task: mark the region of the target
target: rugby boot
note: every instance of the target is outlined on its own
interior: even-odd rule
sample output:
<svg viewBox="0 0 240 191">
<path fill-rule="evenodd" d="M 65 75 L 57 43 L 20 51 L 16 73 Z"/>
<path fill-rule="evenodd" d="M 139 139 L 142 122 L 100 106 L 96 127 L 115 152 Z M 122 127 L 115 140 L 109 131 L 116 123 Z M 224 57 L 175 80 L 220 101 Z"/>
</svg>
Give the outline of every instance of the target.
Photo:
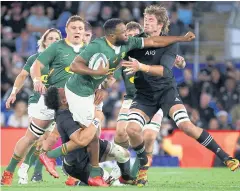
<svg viewBox="0 0 240 191">
<path fill-rule="evenodd" d="M 13 173 L 5 170 L 3 173 L 1 181 L 1 185 L 5 185 L 10 186 L 12 184 L 13 178 Z"/>
<path fill-rule="evenodd" d="M 55 178 L 59 178 L 59 176 L 55 168 L 56 167 L 56 163 L 55 159 L 52 159 L 47 156 L 46 153 L 43 153 L 39 155 L 39 159 L 42 164 L 46 167 L 46 169 L 50 174 L 51 175 Z"/>
<path fill-rule="evenodd" d="M 225 162 L 224 160 L 224 164 L 232 171 L 233 171 L 237 170 L 240 166 L 239 160 L 237 159 L 235 159 L 231 157 L 229 157 Z"/>
</svg>

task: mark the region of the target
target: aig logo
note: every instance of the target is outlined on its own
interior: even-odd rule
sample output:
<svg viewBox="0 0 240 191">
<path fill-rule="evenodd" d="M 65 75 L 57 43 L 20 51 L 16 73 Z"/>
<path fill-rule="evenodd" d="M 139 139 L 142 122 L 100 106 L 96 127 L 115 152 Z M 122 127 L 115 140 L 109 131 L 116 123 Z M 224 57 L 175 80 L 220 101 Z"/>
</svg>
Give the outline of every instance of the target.
<svg viewBox="0 0 240 191">
<path fill-rule="evenodd" d="M 156 53 L 156 51 L 154 50 L 148 50 L 150 51 L 146 51 L 145 55 L 155 55 Z"/>
</svg>

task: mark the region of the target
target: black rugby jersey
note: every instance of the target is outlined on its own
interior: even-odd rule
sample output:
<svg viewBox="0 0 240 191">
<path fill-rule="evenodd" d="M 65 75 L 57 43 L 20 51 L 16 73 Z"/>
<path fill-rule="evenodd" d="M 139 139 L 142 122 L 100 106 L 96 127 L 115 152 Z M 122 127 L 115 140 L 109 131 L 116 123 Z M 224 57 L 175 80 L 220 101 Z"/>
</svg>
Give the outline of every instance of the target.
<svg viewBox="0 0 240 191">
<path fill-rule="evenodd" d="M 166 47 L 158 48 L 154 48 L 136 49 L 129 52 L 128 51 L 127 58 L 129 56 L 136 59 L 140 62 L 144 64 L 151 65 L 161 65 L 168 69 L 169 69 L 170 73 L 166 77 L 152 76 L 149 74 L 139 71 L 135 74 L 134 81 L 135 86 L 137 90 L 136 94 L 137 93 L 143 94 L 147 96 L 153 96 L 154 93 L 163 91 L 171 87 L 176 87 L 176 83 L 172 70 L 176 58 L 177 52 L 177 44 L 176 43 L 170 45 Z M 147 37 L 148 36 L 144 33 L 143 33 L 137 36 L 143 37 Z"/>
</svg>

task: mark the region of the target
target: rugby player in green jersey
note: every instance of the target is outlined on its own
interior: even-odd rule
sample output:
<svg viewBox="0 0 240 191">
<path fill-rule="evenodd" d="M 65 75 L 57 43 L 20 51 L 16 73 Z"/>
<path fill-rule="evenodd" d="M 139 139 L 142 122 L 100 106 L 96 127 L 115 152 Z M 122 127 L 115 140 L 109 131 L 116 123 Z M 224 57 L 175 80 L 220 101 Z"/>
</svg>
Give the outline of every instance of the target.
<svg viewBox="0 0 240 191">
<path fill-rule="evenodd" d="M 96 39 L 89 44 L 79 55 L 74 61 L 71 65 L 71 69 L 74 73 L 68 81 L 65 87 L 65 91 L 70 111 L 72 112 L 74 120 L 87 127 L 88 127 L 93 119 L 94 115 L 94 92 L 98 87 L 104 80 L 108 74 L 113 72 L 117 67 L 120 60 L 124 58 L 127 52 L 133 49 L 147 47 L 158 47 L 165 46 L 172 43 L 180 41 L 190 41 L 195 38 L 194 34 L 190 32 L 186 36 L 172 37 L 158 37 L 142 38 L 126 37 L 126 27 L 123 22 L 119 19 L 109 19 L 104 25 L 104 31 L 106 36 L 101 38 Z M 109 62 L 108 66 L 104 69 L 101 65 L 97 70 L 93 70 L 88 67 L 88 63 L 90 59 L 95 53 L 101 53 L 105 54 Z M 104 75 L 104 77 L 98 80 L 91 77 L 92 76 L 98 76 Z M 98 147 L 96 147 L 95 153 L 98 157 Z M 99 160 L 95 160 L 94 162 L 97 166 Z M 80 105 L 81 109 L 78 109 Z"/>
<path fill-rule="evenodd" d="M 34 64 L 33 64 L 31 73 L 34 83 L 34 89 L 42 94 L 46 93 L 45 92 L 46 88 L 40 79 L 41 71 L 40 73 L 40 68 L 47 65 L 50 69 L 50 74 L 48 80 L 48 84 L 54 86 L 58 88 L 63 88 L 66 82 L 72 73 L 69 69 L 71 64 L 76 56 L 83 50 L 84 46 L 83 42 L 82 42 L 85 31 L 85 21 L 79 16 L 71 16 L 66 25 L 66 29 L 67 35 L 66 39 L 57 42 L 53 44 L 43 52 L 39 56 Z M 88 137 L 89 142 L 88 146 L 90 151 L 92 168 L 89 179 L 89 185 L 99 186 L 106 185 L 106 184 L 100 175 L 101 173 L 99 166 L 95 166 L 95 162 L 92 162 L 95 154 L 94 149 L 97 145 L 98 140 L 97 138 L 91 139 L 91 137 Z M 55 149 L 55 152 L 40 155 L 40 160 L 45 166 L 48 172 L 56 178 L 60 177 L 55 169 L 55 165 L 53 162 L 49 162 L 47 156 L 52 157 L 52 153 L 54 155 L 60 153 L 66 155 L 68 151 L 72 151 L 70 150 L 67 144 L 63 144 L 60 151 Z M 90 124 L 92 128 L 95 128 L 93 119 Z M 96 118 L 97 122 L 101 119 Z"/>
<path fill-rule="evenodd" d="M 19 92 L 24 84 L 24 82 L 30 73 L 30 69 L 32 65 L 41 52 L 45 50 L 49 45 L 61 39 L 62 37 L 60 31 L 53 28 L 46 31 L 38 42 L 39 48 L 37 53 L 29 57 L 26 62 L 22 70 L 15 80 L 13 88 L 11 93 L 9 97 L 6 102 L 6 108 L 10 109 L 10 105 L 15 102 L 17 93 Z M 13 177 L 13 174 L 17 165 L 21 160 L 23 158 L 26 151 L 24 147 L 28 140 L 28 136 L 31 131 L 31 127 L 29 127 L 26 134 L 23 138 L 19 140 L 15 147 L 14 153 L 11 159 L 9 164 L 4 172 L 1 180 L 1 184 L 6 185 L 11 185 Z M 29 168 L 35 161 L 38 156 L 42 143 L 42 141 L 50 134 L 46 132 L 39 140 L 31 149 L 28 153 L 18 172 L 19 180 L 19 184 L 28 184 L 28 177 L 27 172 Z M 38 103 L 40 97 L 40 93 L 35 92 L 29 97 L 28 104 L 28 111 L 29 119 L 30 123 L 39 120 L 45 120 L 46 116 L 41 112 L 52 112 L 44 108 L 39 108 Z M 41 79 L 43 83 L 47 84 L 49 70 L 48 66 L 41 69 Z M 38 163 L 35 167 L 34 175 L 41 173 L 41 169 L 42 165 Z M 51 132 L 53 128 L 48 128 L 47 131 Z M 32 145 L 32 142 L 28 144 Z"/>
</svg>

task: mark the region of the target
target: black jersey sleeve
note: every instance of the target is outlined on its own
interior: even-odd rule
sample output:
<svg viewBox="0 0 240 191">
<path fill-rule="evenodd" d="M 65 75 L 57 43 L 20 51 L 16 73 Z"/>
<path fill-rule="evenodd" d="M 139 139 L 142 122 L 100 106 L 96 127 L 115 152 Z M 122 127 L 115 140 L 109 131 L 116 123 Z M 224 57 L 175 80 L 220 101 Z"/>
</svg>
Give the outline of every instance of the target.
<svg viewBox="0 0 240 191">
<path fill-rule="evenodd" d="M 69 117 L 63 122 L 62 126 L 63 125 L 64 130 L 68 136 L 70 139 L 70 137 L 73 133 L 81 128 L 81 127 L 78 123 L 74 121 L 72 117 Z"/>
<path fill-rule="evenodd" d="M 168 69 L 171 70 L 173 68 L 174 64 L 177 54 L 177 44 L 174 44 L 167 46 L 165 51 L 164 52 L 164 53 L 161 58 L 160 63 L 162 65 Z"/>
</svg>

